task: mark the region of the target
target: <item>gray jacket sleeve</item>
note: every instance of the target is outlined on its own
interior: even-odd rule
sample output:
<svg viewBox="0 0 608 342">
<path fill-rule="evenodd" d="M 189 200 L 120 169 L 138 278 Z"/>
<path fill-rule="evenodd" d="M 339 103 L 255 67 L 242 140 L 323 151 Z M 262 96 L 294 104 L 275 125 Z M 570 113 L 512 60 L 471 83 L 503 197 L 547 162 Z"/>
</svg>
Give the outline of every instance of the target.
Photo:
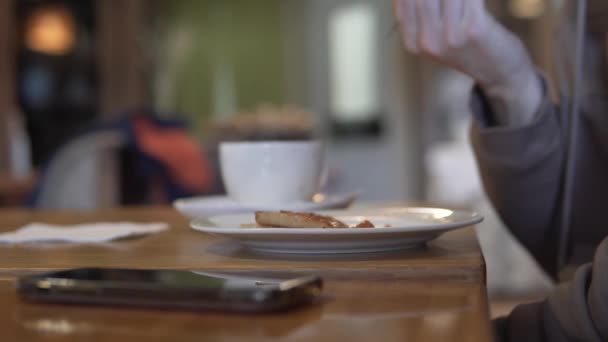
<svg viewBox="0 0 608 342">
<path fill-rule="evenodd" d="M 578 269 L 571 283 L 558 286 L 546 301 L 522 306 L 515 309 L 508 318 L 497 320 L 495 324 L 498 340 L 504 342 L 527 341 L 533 342 L 556 341 L 608 341 L 608 271 L 608 238 L 597 249 L 593 263 L 582 266 Z"/>
<path fill-rule="evenodd" d="M 559 231 L 551 228 L 556 226 L 556 215 L 562 183 L 565 144 L 558 111 L 546 91 L 541 105 L 532 123 L 518 127 L 506 127 L 493 125 L 490 106 L 480 89 L 476 88 L 473 92 L 471 103 L 474 116 L 471 132 L 471 138 L 485 190 L 502 220 L 520 242 L 526 247 L 549 274 L 556 275 L 555 259 Z"/>
</svg>

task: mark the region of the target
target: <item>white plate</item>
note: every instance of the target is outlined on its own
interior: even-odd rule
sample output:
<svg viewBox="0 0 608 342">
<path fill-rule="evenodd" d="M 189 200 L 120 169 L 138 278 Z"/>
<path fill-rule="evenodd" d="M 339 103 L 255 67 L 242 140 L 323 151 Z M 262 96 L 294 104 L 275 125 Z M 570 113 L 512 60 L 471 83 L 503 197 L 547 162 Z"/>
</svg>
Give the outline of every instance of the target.
<svg viewBox="0 0 608 342">
<path fill-rule="evenodd" d="M 356 198 L 356 193 L 344 195 L 325 195 L 319 194 L 315 196 L 314 200 L 307 202 L 298 202 L 282 204 L 264 205 L 260 205 L 242 204 L 226 196 L 216 196 L 198 197 L 176 200 L 173 204 L 175 208 L 183 214 L 193 219 L 219 215 L 247 213 L 252 213 L 256 211 L 277 211 L 281 210 L 300 211 L 313 211 L 335 209 L 343 209 L 349 207 Z"/>
<path fill-rule="evenodd" d="M 289 254 L 326 254 L 383 252 L 407 249 L 418 246 L 437 237 L 447 231 L 476 224 L 484 220 L 481 216 L 472 212 L 435 208 L 401 207 L 402 208 L 360 209 L 318 212 L 322 214 L 332 216 L 350 225 L 358 223 L 365 219 L 369 220 L 379 228 L 339 229 L 283 228 L 239 228 L 244 224 L 254 224 L 254 215 L 250 214 L 215 216 L 208 219 L 194 220 L 190 226 L 195 230 L 235 239 L 251 249 L 259 252 Z"/>
</svg>

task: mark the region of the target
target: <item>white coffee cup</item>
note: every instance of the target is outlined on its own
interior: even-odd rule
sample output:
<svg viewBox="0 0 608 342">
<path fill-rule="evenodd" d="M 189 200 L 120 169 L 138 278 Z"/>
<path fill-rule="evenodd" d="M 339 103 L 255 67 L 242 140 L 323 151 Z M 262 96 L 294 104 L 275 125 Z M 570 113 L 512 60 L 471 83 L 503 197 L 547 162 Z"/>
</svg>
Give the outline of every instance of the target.
<svg viewBox="0 0 608 342">
<path fill-rule="evenodd" d="M 309 201 L 319 189 L 324 165 L 324 156 L 322 143 L 317 141 L 269 141 L 265 142 L 228 142 L 220 144 L 220 162 L 222 178 L 228 195 L 235 200 L 242 203 L 257 204 L 272 204 L 289 203 L 301 201 Z"/>
</svg>

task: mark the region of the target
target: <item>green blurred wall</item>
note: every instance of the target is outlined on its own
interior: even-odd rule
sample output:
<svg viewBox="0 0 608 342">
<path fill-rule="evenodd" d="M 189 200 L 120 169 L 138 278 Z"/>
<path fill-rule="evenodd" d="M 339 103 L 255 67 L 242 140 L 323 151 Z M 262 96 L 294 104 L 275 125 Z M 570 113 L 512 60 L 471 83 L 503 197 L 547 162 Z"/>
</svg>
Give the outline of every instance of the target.
<svg viewBox="0 0 608 342">
<path fill-rule="evenodd" d="M 213 113 L 213 69 L 218 67 L 218 63 L 223 63 L 233 70 L 237 109 L 251 109 L 261 102 L 283 103 L 283 61 L 280 0 L 159 0 L 156 7 L 160 25 L 157 49 L 174 49 L 180 44 L 184 53 L 177 58 L 171 69 L 172 86 L 170 90 L 173 108 L 164 108 L 185 114 L 194 124 L 195 132 Z M 160 58 L 156 68 L 167 67 L 164 60 Z M 161 56 L 171 55 L 171 51 L 156 51 Z M 180 34 L 187 37 L 178 42 Z"/>
</svg>

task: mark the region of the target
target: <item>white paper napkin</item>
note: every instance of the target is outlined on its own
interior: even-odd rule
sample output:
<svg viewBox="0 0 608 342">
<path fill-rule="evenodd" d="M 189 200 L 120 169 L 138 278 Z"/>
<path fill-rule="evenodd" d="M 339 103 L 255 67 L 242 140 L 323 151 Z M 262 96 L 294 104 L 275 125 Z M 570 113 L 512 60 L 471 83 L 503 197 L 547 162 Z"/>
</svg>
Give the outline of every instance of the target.
<svg viewBox="0 0 608 342">
<path fill-rule="evenodd" d="M 21 243 L 50 242 L 79 243 L 101 243 L 124 238 L 158 233 L 169 228 L 167 223 L 147 223 L 113 222 L 111 223 L 101 222 L 67 226 L 47 224 L 43 223 L 31 223 L 15 231 L 6 233 L 0 234 L 0 244 Z"/>
</svg>

